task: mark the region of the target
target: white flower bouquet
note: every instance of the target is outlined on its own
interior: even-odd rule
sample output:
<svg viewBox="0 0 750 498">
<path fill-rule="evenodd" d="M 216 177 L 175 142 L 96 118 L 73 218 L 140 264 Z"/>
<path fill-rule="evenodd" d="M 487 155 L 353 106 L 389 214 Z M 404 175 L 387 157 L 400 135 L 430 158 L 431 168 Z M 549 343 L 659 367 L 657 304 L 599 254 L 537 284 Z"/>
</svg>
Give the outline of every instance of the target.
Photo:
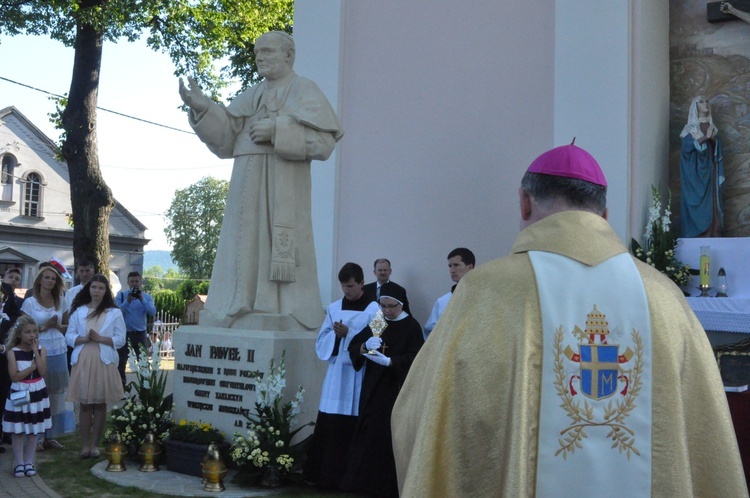
<svg viewBox="0 0 750 498">
<path fill-rule="evenodd" d="M 655 268 L 666 275 L 679 286 L 686 286 L 690 280 L 689 266 L 676 259 L 675 250 L 677 243 L 677 236 L 672 232 L 671 219 L 671 191 L 668 195 L 666 206 L 662 206 L 661 192 L 657 188 L 652 186 L 652 202 L 649 212 L 649 219 L 646 225 L 644 234 L 645 248 L 640 245 L 634 238 L 631 242 L 631 250 L 634 256 Z"/>
<path fill-rule="evenodd" d="M 251 479 L 255 480 L 269 470 L 282 476 L 292 472 L 299 449 L 290 442 L 300 430 L 311 423 L 292 429 L 295 425 L 295 418 L 300 412 L 300 406 L 303 401 L 304 389 L 300 386 L 291 401 L 283 402 L 283 391 L 286 386 L 285 373 L 285 351 L 278 368 L 274 366 L 274 359 L 270 360 L 269 371 L 264 382 L 262 374 L 255 377 L 256 383 L 257 399 L 255 403 L 255 415 L 248 416 L 248 429 L 245 434 L 235 431 L 230 456 L 238 466 L 241 472 Z"/>
<path fill-rule="evenodd" d="M 128 360 L 130 368 L 136 375 L 136 380 L 129 383 L 126 387 L 126 400 L 124 404 L 111 410 L 108 417 L 107 428 L 104 437 L 106 442 L 112 440 L 115 434 L 119 434 L 121 441 L 129 446 L 133 444 L 139 445 L 148 433 L 152 433 L 157 441 L 161 441 L 167 434 L 169 429 L 172 425 L 172 415 L 173 403 L 171 394 L 165 397 L 166 379 L 166 372 L 160 369 L 159 347 L 155 345 L 154 353 L 150 359 L 145 353 L 138 358 L 130 347 Z"/>
</svg>

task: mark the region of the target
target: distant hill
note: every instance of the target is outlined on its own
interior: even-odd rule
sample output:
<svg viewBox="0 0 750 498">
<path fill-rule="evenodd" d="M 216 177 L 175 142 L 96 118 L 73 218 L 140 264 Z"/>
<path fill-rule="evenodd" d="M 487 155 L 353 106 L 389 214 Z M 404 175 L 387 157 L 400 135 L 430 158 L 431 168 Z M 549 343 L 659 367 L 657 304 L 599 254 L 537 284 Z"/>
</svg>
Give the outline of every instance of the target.
<svg viewBox="0 0 750 498">
<path fill-rule="evenodd" d="M 179 270 L 178 266 L 173 262 L 170 255 L 170 251 L 162 250 L 148 250 L 144 252 L 144 271 L 155 266 L 161 266 L 165 272 L 172 268 Z"/>
</svg>

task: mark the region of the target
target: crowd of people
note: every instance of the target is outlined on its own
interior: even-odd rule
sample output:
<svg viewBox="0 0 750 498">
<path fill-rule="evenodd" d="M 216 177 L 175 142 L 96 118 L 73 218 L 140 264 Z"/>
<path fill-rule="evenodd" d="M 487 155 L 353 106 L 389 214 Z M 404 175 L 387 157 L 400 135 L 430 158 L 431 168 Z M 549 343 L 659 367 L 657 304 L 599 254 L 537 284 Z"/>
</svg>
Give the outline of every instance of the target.
<svg viewBox="0 0 750 498">
<path fill-rule="evenodd" d="M 365 285 L 363 269 L 357 263 L 347 262 L 339 271 L 338 277 L 344 297 L 327 307 L 325 319 L 316 339 L 316 352 L 320 360 L 328 362 L 315 429 L 304 472 L 306 480 L 322 488 L 376 496 L 398 496 L 396 470 L 391 441 L 390 417 L 395 401 L 417 354 L 442 314 L 456 286 L 437 300 L 424 329 L 410 313 L 406 289 L 391 280 L 392 268 L 389 259 L 379 258 L 373 264 L 374 282 Z M 474 255 L 468 248 L 456 248 L 448 254 L 449 275 L 455 284 L 476 264 Z"/>
<path fill-rule="evenodd" d="M 13 475 L 18 478 L 37 474 L 33 462 L 36 451 L 64 448 L 54 437 L 70 430 L 66 419 L 74 419 L 70 406 L 76 403 L 80 405 L 78 425 L 82 444 L 81 458 L 97 458 L 106 419 L 107 404 L 124 399 L 125 375 L 129 345 L 138 355 L 146 349 L 146 316 L 155 314 L 153 299 L 141 289 L 141 274 L 132 271 L 128 276 L 129 289 L 113 295 L 110 281 L 106 276 L 94 273 L 94 265 L 88 261 L 78 261 L 75 274 L 80 283 L 66 291 L 62 274 L 66 269 L 55 260 L 41 264 L 31 287 L 23 299 L 15 294 L 21 283 L 21 269 L 10 267 L 2 276 L 2 320 L 0 327 L 0 415 L 3 431 L 3 442 L 11 442 L 15 464 Z"/>
<path fill-rule="evenodd" d="M 409 314 L 406 290 L 390 280 L 391 262 L 382 258 L 374 262 L 375 283 L 365 286 L 362 267 L 347 262 L 337 274 L 344 297 L 329 306 L 314 347 L 319 358 L 328 363 L 315 429 L 304 471 L 305 479 L 320 487 L 371 496 L 585 496 L 594 491 L 612 496 L 747 496 L 747 485 L 722 382 L 708 338 L 677 286 L 653 267 L 632 257 L 607 221 L 607 183 L 601 167 L 588 152 L 572 144 L 543 153 L 529 167 L 519 186 L 520 233 L 510 255 L 477 268 L 472 251 L 460 247 L 448 254 L 449 275 L 457 285 L 437 301 L 424 328 Z M 152 312 L 153 300 L 139 289 L 140 274 L 129 274 L 130 289 L 113 297 L 106 276 L 92 275 L 71 302 L 64 298 L 60 273 L 52 266 L 39 270 L 29 297 L 22 302 L 14 295 L 21 273 L 11 268 L 3 276 L 2 362 L 7 368 L 0 389 L 6 391 L 2 427 L 12 440 L 16 477 L 35 475 L 34 454 L 44 433 L 47 438 L 40 447 L 50 446 L 63 400 L 80 402 L 82 458 L 97 457 L 106 404 L 122 396 L 122 380 L 114 366 L 126 341 L 139 351 L 145 332 L 145 316 Z M 72 375 L 67 375 L 66 346 L 71 348 Z"/>
</svg>

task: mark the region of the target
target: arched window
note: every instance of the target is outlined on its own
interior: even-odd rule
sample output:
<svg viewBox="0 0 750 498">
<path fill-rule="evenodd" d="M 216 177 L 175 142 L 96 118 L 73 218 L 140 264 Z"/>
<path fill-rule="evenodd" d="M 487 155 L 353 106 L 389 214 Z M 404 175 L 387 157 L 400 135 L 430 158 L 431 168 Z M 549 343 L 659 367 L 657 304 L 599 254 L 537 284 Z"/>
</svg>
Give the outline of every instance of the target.
<svg viewBox="0 0 750 498">
<path fill-rule="evenodd" d="M 5 154 L 2 158 L 2 169 L 0 173 L 0 184 L 12 184 L 13 180 L 14 169 L 17 164 L 17 160 L 13 155 L 9 154 Z"/>
<path fill-rule="evenodd" d="M 24 186 L 23 209 L 23 215 L 31 217 L 41 217 L 42 180 L 39 174 L 35 173 L 29 173 L 26 177 Z"/>
<path fill-rule="evenodd" d="M 18 163 L 16 158 L 12 155 L 7 153 L 2 156 L 1 160 L 0 181 L 0 201 L 11 202 L 13 201 L 14 172 Z"/>
</svg>

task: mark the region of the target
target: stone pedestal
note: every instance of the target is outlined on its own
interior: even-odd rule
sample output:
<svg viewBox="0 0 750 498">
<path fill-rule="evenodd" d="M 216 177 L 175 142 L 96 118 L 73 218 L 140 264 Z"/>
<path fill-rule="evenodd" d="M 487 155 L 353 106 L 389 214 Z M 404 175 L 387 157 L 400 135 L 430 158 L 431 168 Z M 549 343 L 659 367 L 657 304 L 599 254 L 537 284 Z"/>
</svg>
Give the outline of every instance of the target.
<svg viewBox="0 0 750 498">
<path fill-rule="evenodd" d="M 256 382 L 252 376 L 255 372 L 267 373 L 271 358 L 275 358 L 275 366 L 280 363 L 282 352 L 286 351 L 286 376 L 285 401 L 291 400 L 301 383 L 305 390 L 302 411 L 296 419 L 299 426 L 316 419 L 323 379 L 327 365 L 318 359 L 315 350 L 316 331 L 274 331 L 231 329 L 193 325 L 180 327 L 174 332 L 173 340 L 175 360 L 174 383 L 175 420 L 199 420 L 208 422 L 224 432 L 229 441 L 236 430 L 244 433 L 247 421 L 243 414 L 255 415 Z M 295 442 L 306 437 L 312 432 L 312 428 L 306 428 L 297 435 Z"/>
</svg>

